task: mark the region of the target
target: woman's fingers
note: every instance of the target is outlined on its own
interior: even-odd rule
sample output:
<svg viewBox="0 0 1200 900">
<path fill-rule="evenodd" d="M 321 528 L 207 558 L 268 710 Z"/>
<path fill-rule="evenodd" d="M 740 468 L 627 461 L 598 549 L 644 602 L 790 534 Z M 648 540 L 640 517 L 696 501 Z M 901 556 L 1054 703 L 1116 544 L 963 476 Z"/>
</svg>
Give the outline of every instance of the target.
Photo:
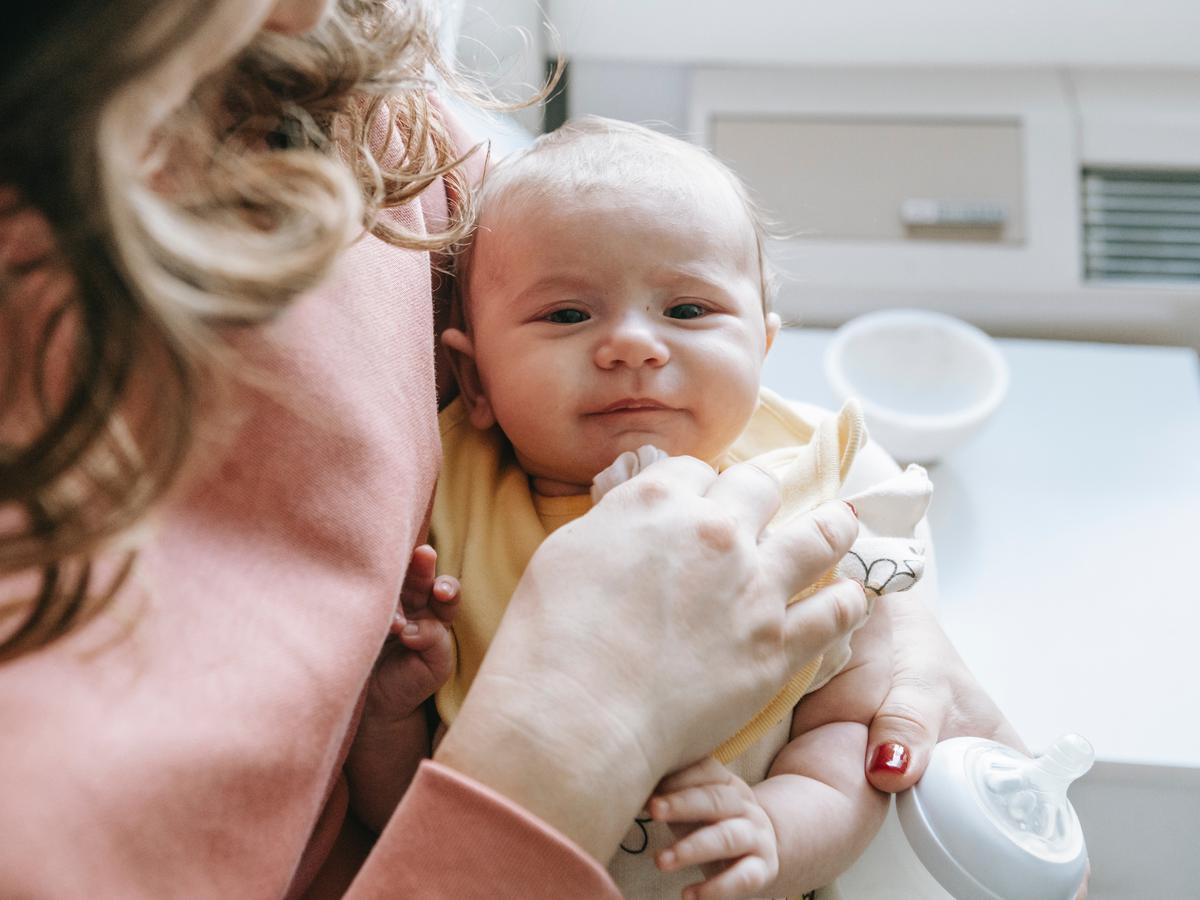
<svg viewBox="0 0 1200 900">
<path fill-rule="evenodd" d="M 602 499 L 613 497 L 634 498 L 641 503 L 652 505 L 659 500 L 665 500 L 672 492 L 696 495 L 703 495 L 718 477 L 710 465 L 692 457 L 680 456 L 666 458 L 653 463 L 626 482 L 615 486 Z"/>
<path fill-rule="evenodd" d="M 784 641 L 790 667 L 794 671 L 800 668 L 844 635 L 862 626 L 867 620 L 869 605 L 861 584 L 847 579 L 841 579 L 788 607 L 785 613 Z"/>
<path fill-rule="evenodd" d="M 858 535 L 858 521 L 848 504 L 841 501 L 832 501 L 823 504 L 810 512 L 796 517 L 780 526 L 772 528 L 759 545 L 761 563 L 766 578 L 775 579 L 787 589 L 789 597 L 809 587 L 830 570 L 844 557 Z"/>
<path fill-rule="evenodd" d="M 925 771 L 935 743 L 955 736 L 974 736 L 990 738 L 1023 751 L 1025 747 L 1018 734 L 969 671 L 929 611 L 916 599 L 894 594 L 889 607 L 894 629 L 892 686 L 870 726 L 866 764 L 868 781 L 879 790 L 895 792 L 910 788 Z"/>
<path fill-rule="evenodd" d="M 933 747 L 938 739 L 944 715 L 951 700 L 943 691 L 934 689 L 930 684 L 915 681 L 894 683 L 871 724 L 866 764 L 868 781 L 877 789 L 889 792 L 898 792 L 911 787 L 925 770 Z"/>
<path fill-rule="evenodd" d="M 962 708 L 961 696 L 949 683 L 935 684 L 917 677 L 896 680 L 871 725 L 866 764 L 868 781 L 877 789 L 894 793 L 911 787 L 924 773 L 934 746 L 938 741 L 960 736 L 978 736 L 990 738 L 1023 751 L 1025 746 L 1017 733 L 989 700 L 990 712 L 982 714 Z M 980 698 L 987 698 L 968 673 L 970 684 L 965 681 L 959 686 L 963 691 L 978 691 Z M 949 721 L 962 723 L 948 728 Z"/>
<path fill-rule="evenodd" d="M 650 492 L 639 496 L 653 501 L 654 484 L 670 490 L 678 490 L 704 497 L 720 513 L 757 534 L 761 533 L 780 505 L 779 480 L 759 467 L 748 464 L 735 465 L 717 475 L 708 464 L 691 457 L 682 456 L 665 458 L 652 463 L 625 484 L 639 486 L 627 489 L 620 485 L 621 490 L 640 490 Z"/>
<path fill-rule="evenodd" d="M 741 464 L 733 466 L 721 473 L 706 493 L 706 498 L 737 521 L 754 528 L 754 533 L 759 536 L 780 506 L 780 483 L 776 477 L 760 467 L 750 464 Z"/>
</svg>

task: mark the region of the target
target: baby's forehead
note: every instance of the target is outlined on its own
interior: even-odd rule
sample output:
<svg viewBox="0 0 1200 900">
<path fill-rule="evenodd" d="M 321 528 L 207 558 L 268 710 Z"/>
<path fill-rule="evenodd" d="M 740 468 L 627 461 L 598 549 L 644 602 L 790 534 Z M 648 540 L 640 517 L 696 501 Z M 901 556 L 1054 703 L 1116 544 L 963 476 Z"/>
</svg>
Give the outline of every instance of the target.
<svg viewBox="0 0 1200 900">
<path fill-rule="evenodd" d="M 625 135 L 586 135 L 566 143 L 536 148 L 501 166 L 485 183 L 481 199 L 485 209 L 490 202 L 519 198 L 552 198 L 575 192 L 597 196 L 625 192 L 680 194 L 696 194 L 719 197 L 742 205 L 734 178 L 719 162 L 700 149 L 679 141 L 665 139 L 659 144 Z"/>
<path fill-rule="evenodd" d="M 486 183 L 480 197 L 480 234 L 502 239 L 510 226 L 550 217 L 561 221 L 572 217 L 589 218 L 597 210 L 625 209 L 653 220 L 662 228 L 685 232 L 723 231 L 743 238 L 727 249 L 736 253 L 738 245 L 755 246 L 756 223 L 748 204 L 723 166 L 697 150 L 614 144 L 598 135 L 569 145 L 534 152 L 503 168 L 490 183 Z M 587 142 L 596 145 L 584 148 L 576 145 Z"/>
</svg>

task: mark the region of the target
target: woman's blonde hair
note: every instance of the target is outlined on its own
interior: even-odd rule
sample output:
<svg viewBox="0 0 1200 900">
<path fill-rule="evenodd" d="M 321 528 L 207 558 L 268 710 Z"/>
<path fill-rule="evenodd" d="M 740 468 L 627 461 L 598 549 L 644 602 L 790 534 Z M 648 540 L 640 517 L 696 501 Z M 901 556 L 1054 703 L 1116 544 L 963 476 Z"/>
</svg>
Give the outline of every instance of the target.
<svg viewBox="0 0 1200 900">
<path fill-rule="evenodd" d="M 456 77 L 441 60 L 428 13 L 416 0 L 342 0 L 313 33 L 302 38 L 265 34 L 195 88 L 189 99 L 157 128 L 151 155 L 130 142 L 130 88 L 170 58 L 217 11 L 241 0 L 115 0 L 99 5 L 78 0 L 18 14 L 38 22 L 1 42 L 0 61 L 0 188 L 15 188 L 24 207 L 35 209 L 50 223 L 55 245 L 47 257 L 0 269 L 0 475 L 0 578 L 40 571 L 40 585 L 7 608 L 7 623 L 0 620 L 0 661 L 41 647 L 85 622 L 112 599 L 129 565 L 97 587 L 90 561 L 147 513 L 180 476 L 213 378 L 227 364 L 216 329 L 252 325 L 276 316 L 300 292 L 316 284 L 347 243 L 365 228 L 384 240 L 407 248 L 437 250 L 462 237 L 470 215 L 454 146 L 427 95 L 431 71 L 454 83 Z M 452 217 L 440 234 L 407 233 L 385 223 L 377 213 L 409 201 L 438 178 L 445 177 Z M 46 272 L 70 275 L 62 296 L 31 293 L 29 285 L 55 283 Z M 370 135 L 383 124 L 400 139 L 381 147 Z"/>
</svg>

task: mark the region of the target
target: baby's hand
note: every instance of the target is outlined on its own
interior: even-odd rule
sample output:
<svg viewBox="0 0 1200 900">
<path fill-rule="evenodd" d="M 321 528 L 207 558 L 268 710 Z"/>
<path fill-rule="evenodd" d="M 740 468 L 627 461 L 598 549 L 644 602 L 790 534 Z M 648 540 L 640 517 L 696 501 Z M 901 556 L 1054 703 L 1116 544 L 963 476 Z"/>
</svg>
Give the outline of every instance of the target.
<svg viewBox="0 0 1200 900">
<path fill-rule="evenodd" d="M 377 833 L 383 829 L 420 763 L 431 752 L 429 730 L 422 704 L 439 689 L 451 673 L 453 657 L 449 626 L 459 606 L 459 583 L 449 575 L 435 578 L 436 554 L 430 546 L 422 545 L 414 549 L 391 627 L 369 683 L 363 715 L 346 761 L 351 806 L 361 821 Z"/>
<path fill-rule="evenodd" d="M 391 634 L 396 638 L 385 644 L 371 681 L 367 699 L 369 713 L 386 717 L 402 718 L 412 713 L 441 687 L 450 675 L 453 661 L 449 628 L 458 610 L 461 587 L 453 576 L 435 577 L 437 553 L 427 544 L 414 549 L 400 595 L 400 601 L 391 625 Z"/>
<path fill-rule="evenodd" d="M 674 871 L 692 865 L 701 865 L 706 880 L 688 886 L 683 892 L 684 900 L 734 900 L 760 896 L 763 889 L 777 878 L 779 864 L 776 833 L 773 824 L 750 787 L 721 763 L 710 757 L 664 779 L 648 803 L 648 809 L 654 820 L 670 824 L 679 840 L 671 847 L 659 852 L 655 862 L 662 871 Z"/>
</svg>

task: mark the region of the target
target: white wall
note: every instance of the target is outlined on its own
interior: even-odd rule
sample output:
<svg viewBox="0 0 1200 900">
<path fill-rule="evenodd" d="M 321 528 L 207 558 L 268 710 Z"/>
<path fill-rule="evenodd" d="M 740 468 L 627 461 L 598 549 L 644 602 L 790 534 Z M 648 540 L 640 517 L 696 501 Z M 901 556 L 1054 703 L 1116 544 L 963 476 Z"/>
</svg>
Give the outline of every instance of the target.
<svg viewBox="0 0 1200 900">
<path fill-rule="evenodd" d="M 704 142 L 708 116 L 719 112 L 967 118 L 987 113 L 1021 121 L 1025 133 L 1026 199 L 1031 227 L 1024 248 L 812 241 L 775 248 L 784 268 L 795 275 L 781 295 L 780 311 L 806 323 L 832 325 L 880 306 L 922 305 L 968 318 L 998 334 L 1200 345 L 1200 289 L 1195 285 L 1093 285 L 1081 281 L 1078 171 L 1081 165 L 1200 166 L 1200 0 L 820 0 L 546 0 L 545 9 L 558 34 L 547 41 L 534 0 L 459 0 L 466 8 L 460 55 L 468 65 L 494 70 L 508 67 L 510 82 L 538 83 L 545 57 L 561 49 L 570 62 L 568 115 L 593 113 L 637 121 Z M 518 23 L 534 38 L 531 47 L 501 25 Z M 540 127 L 535 113 L 525 113 L 522 121 L 533 132 Z"/>
<path fill-rule="evenodd" d="M 1190 66 L 1200 64 L 1200 4 L 1193 0 L 863 0 L 595 0 L 546 0 L 547 13 L 560 29 L 568 56 L 578 59 L 607 59 L 714 64 L 895 65 Z"/>
<path fill-rule="evenodd" d="M 572 59 L 569 72 L 568 114 L 573 117 L 586 114 L 600 115 L 648 125 L 678 136 L 688 135 L 688 103 L 690 95 L 691 71 L 686 66 L 637 62 L 616 62 Z M 689 135 L 696 140 L 702 139 L 702 135 Z"/>
</svg>

